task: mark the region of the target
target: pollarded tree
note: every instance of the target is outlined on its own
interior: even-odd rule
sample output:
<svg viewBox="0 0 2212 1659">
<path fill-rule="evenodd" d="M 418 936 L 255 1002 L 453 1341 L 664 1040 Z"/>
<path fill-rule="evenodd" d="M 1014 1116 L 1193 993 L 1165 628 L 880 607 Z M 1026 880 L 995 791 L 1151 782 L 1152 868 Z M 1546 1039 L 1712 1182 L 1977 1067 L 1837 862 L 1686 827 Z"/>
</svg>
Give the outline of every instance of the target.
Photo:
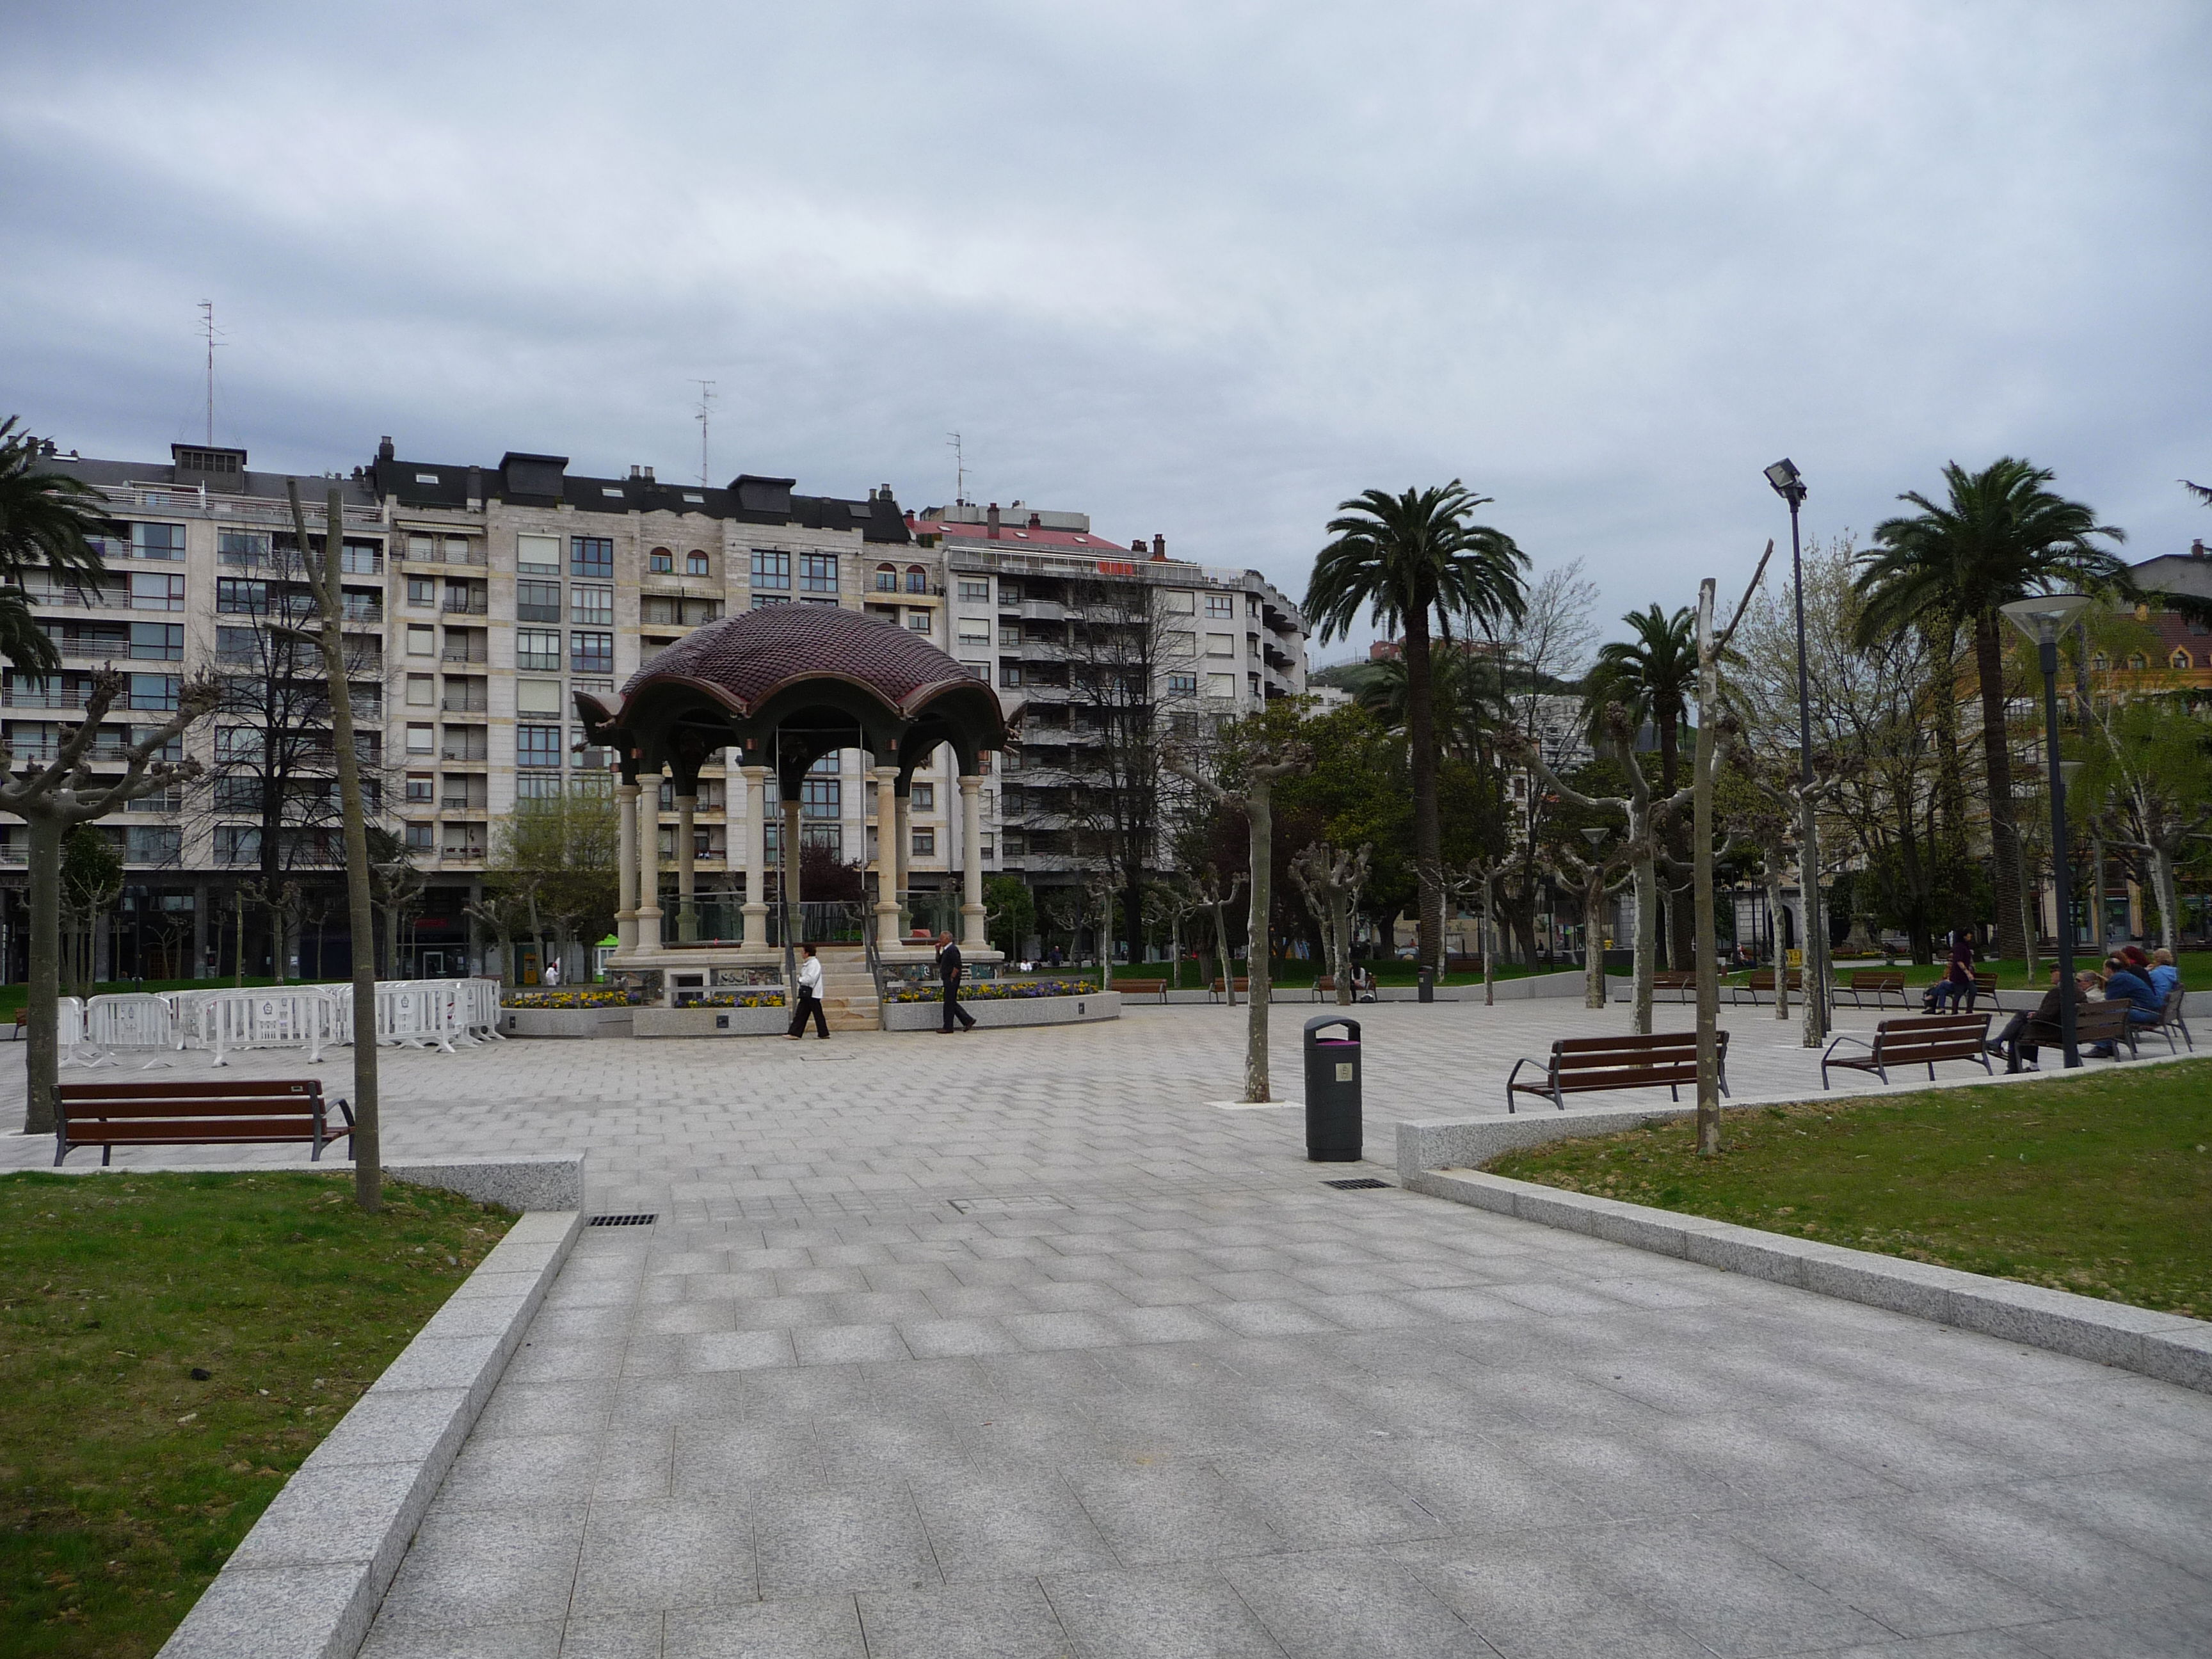
<svg viewBox="0 0 2212 1659">
<path fill-rule="evenodd" d="M 27 1134 L 52 1133 L 55 1124 L 62 864 L 64 840 L 75 827 L 107 817 L 135 799 L 161 793 L 198 775 L 199 764 L 193 759 L 173 762 L 156 757 L 188 727 L 214 710 L 221 693 L 205 681 L 187 686 L 165 723 L 149 728 L 121 755 L 121 776 L 94 776 L 93 749 L 103 720 L 125 685 L 125 677 L 109 669 L 94 674 L 81 723 L 64 727 L 52 760 L 15 771 L 13 752 L 0 738 L 0 811 L 26 821 L 31 933 L 26 1041 Z"/>
<path fill-rule="evenodd" d="M 2122 542 L 2124 531 L 2096 523 L 2093 509 L 2047 489 L 2055 475 L 2021 459 L 2004 457 L 1975 474 L 1952 462 L 1943 469 L 1948 499 L 1941 505 L 1914 491 L 1899 497 L 1920 510 L 1880 524 L 1855 586 L 1864 604 L 1856 636 L 1864 645 L 1936 616 L 1955 618 L 1972 633 L 1982 715 L 1982 737 L 1995 877 L 1998 955 L 2021 957 L 2026 951 L 2021 900 L 2025 884 L 2021 847 L 2014 829 L 2011 750 L 2007 730 L 2003 604 L 2037 593 L 2072 589 L 2132 597 L 2135 590 L 2124 564 L 2096 541 Z"/>
<path fill-rule="evenodd" d="M 1322 641 L 1348 633 L 1362 617 L 1401 639 L 1405 664 L 1405 702 L 1414 814 L 1415 863 L 1419 885 L 1419 956 L 1439 972 L 1443 965 L 1443 890 L 1437 787 L 1438 747 L 1433 707 L 1432 633 L 1448 641 L 1463 629 L 1494 629 L 1523 614 L 1526 556 L 1504 532 L 1471 521 L 1471 514 L 1489 501 L 1455 481 L 1443 488 L 1409 489 L 1399 496 L 1372 489 L 1343 503 L 1328 527 L 1334 538 L 1318 554 L 1303 606 Z"/>
</svg>

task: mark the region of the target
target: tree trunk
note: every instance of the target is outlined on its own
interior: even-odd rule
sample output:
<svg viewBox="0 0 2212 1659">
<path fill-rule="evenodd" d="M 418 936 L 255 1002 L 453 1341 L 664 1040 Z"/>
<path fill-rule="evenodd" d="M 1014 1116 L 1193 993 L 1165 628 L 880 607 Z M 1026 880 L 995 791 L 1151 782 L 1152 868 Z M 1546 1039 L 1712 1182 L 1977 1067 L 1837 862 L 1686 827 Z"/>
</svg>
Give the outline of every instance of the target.
<svg viewBox="0 0 2212 1659">
<path fill-rule="evenodd" d="M 1605 895 L 1601 872 L 1595 870 L 1583 889 L 1585 939 L 1584 951 L 1585 1007 L 1591 1010 L 1602 1010 L 1607 1003 L 1603 969 L 1603 928 L 1602 908 Z"/>
<path fill-rule="evenodd" d="M 1634 971 L 1632 1030 L 1638 1035 L 1650 1035 L 1653 1030 L 1653 958 L 1656 933 L 1656 878 L 1655 859 L 1648 846 L 1635 858 L 1633 879 L 1637 913 L 1634 944 Z M 1643 826 L 1638 826 L 1640 842 Z"/>
<path fill-rule="evenodd" d="M 2179 955 L 2178 896 L 2172 852 L 2162 846 L 2153 846 L 2149 850 L 2149 863 L 2155 897 L 2160 909 L 2160 936 L 2162 947 Z"/>
<path fill-rule="evenodd" d="M 1407 724 L 1415 823 L 1415 860 L 1419 889 L 1417 960 L 1442 974 L 1443 906 L 1440 827 L 1437 792 L 1437 757 L 1433 722 L 1431 662 L 1427 611 L 1423 608 L 1406 614 L 1403 646 L 1407 679 Z"/>
<path fill-rule="evenodd" d="M 1237 1001 L 1233 982 L 1233 962 L 1231 957 L 1225 926 L 1225 907 L 1218 900 L 1211 906 L 1214 921 L 1214 941 L 1218 977 L 1229 1006 L 1233 1008 Z"/>
<path fill-rule="evenodd" d="M 1332 971 L 1335 988 L 1334 1000 L 1337 1006 L 1351 1006 L 1355 1001 L 1352 982 L 1352 898 L 1349 892 L 1340 891 L 1333 896 L 1329 905 L 1334 957 Z"/>
<path fill-rule="evenodd" d="M 60 875 L 63 830 L 58 819 L 41 814 L 27 818 L 27 852 L 30 919 L 29 973 L 26 1019 L 27 1134 L 51 1134 L 55 1131 L 58 1054 L 58 1006 L 61 967 L 60 913 Z"/>
<path fill-rule="evenodd" d="M 2006 958 L 2024 957 L 2025 943 L 2021 935 L 2021 895 L 2023 885 L 2021 852 L 2014 822 L 2010 753 L 2006 718 L 2002 643 L 1998 615 L 1992 610 L 1977 617 L 1973 628 L 1982 713 L 1984 748 L 1994 873 L 1997 956 Z"/>
<path fill-rule="evenodd" d="M 1249 994 L 1244 1101 L 1256 1103 L 1270 1100 L 1268 1038 L 1272 852 L 1271 787 L 1264 776 L 1254 780 L 1246 802 L 1251 862 L 1249 921 L 1248 927 L 1248 970 Z"/>
<path fill-rule="evenodd" d="M 1768 849 L 1766 861 L 1770 928 L 1773 935 L 1772 963 L 1775 974 L 1775 1018 L 1779 1023 L 1789 1019 L 1790 996 L 1787 986 L 1786 954 L 1781 945 L 1779 929 L 1786 913 L 1783 901 L 1780 850 L 1779 846 Z"/>
<path fill-rule="evenodd" d="M 2089 838 L 2091 874 L 2088 894 L 2091 902 L 2091 915 L 2087 929 L 2087 944 L 2100 960 L 2107 949 L 2108 912 L 2105 883 L 2106 860 L 2105 846 L 2100 830 L 2093 828 Z"/>
</svg>

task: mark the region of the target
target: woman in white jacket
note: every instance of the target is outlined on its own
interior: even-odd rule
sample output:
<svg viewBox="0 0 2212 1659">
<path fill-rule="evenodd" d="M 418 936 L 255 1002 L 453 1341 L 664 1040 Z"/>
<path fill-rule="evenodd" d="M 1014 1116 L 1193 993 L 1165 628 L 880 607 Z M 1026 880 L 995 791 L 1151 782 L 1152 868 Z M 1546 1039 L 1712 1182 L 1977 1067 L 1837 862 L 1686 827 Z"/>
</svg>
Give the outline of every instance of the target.
<svg viewBox="0 0 2212 1659">
<path fill-rule="evenodd" d="M 819 994 L 823 972 L 811 944 L 799 946 L 803 959 L 798 972 L 797 1000 L 792 1022 L 786 1034 L 787 1040 L 801 1040 L 811 1012 L 819 1040 L 828 1040 L 826 1016 Z"/>
</svg>

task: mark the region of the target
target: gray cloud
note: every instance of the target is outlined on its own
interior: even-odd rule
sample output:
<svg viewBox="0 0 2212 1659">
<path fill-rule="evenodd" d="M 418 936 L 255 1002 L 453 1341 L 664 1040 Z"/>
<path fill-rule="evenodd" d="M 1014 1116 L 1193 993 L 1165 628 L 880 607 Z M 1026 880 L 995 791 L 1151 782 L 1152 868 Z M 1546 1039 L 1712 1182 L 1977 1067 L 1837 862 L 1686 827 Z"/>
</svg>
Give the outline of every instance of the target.
<svg viewBox="0 0 2212 1659">
<path fill-rule="evenodd" d="M 88 453 L 149 456 L 200 429 L 194 302 L 211 296 L 225 330 L 217 432 L 271 465 L 351 465 L 386 431 L 410 453 L 461 458 L 552 447 L 590 467 L 696 468 L 689 377 L 720 382 L 714 470 L 787 471 L 836 492 L 888 482 L 915 505 L 951 495 L 950 428 L 964 433 L 977 495 L 1089 508 L 1108 535 L 1164 534 L 1186 556 L 1261 566 L 1296 592 L 1332 504 L 1363 487 L 1467 478 L 1541 564 L 1583 556 L 1612 609 L 1688 600 L 1701 574 L 1737 578 L 1784 521 L 1757 469 L 1787 451 L 1812 480 L 1811 528 L 1864 530 L 1946 461 L 2027 453 L 2155 553 L 2212 528 L 2172 480 L 2212 472 L 2205 410 L 2208 119 L 2204 13 L 2189 5 L 1168 6 L 394 6 L 356 12 L 88 5 L 1 21 L 0 403 Z"/>
</svg>

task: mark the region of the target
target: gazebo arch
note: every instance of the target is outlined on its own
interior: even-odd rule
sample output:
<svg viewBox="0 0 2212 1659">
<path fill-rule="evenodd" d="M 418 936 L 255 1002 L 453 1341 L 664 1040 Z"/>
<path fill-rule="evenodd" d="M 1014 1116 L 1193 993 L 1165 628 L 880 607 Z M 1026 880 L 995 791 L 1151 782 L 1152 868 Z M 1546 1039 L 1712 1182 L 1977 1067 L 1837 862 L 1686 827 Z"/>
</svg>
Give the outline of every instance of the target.
<svg viewBox="0 0 2212 1659">
<path fill-rule="evenodd" d="M 877 934 L 880 948 L 899 949 L 897 894 L 904 888 L 910 778 L 941 746 L 951 745 L 957 760 L 963 829 L 963 951 L 986 953 L 980 855 L 981 757 L 1006 746 L 1009 722 L 995 692 L 968 668 L 915 633 L 832 605 L 784 604 L 747 611 L 700 629 L 657 654 L 626 683 L 613 703 L 581 691 L 574 699 L 588 740 L 618 755 L 623 863 L 616 967 L 670 967 L 672 949 L 695 963 L 691 830 L 700 769 L 716 751 L 730 749 L 746 787 L 744 933 L 737 957 L 768 955 L 765 828 L 771 782 L 781 811 L 785 900 L 796 902 L 799 811 L 804 775 L 823 756 L 852 747 L 867 751 L 878 801 Z M 672 945 L 661 939 L 657 803 L 662 775 L 673 778 L 678 811 L 678 939 Z"/>
</svg>

